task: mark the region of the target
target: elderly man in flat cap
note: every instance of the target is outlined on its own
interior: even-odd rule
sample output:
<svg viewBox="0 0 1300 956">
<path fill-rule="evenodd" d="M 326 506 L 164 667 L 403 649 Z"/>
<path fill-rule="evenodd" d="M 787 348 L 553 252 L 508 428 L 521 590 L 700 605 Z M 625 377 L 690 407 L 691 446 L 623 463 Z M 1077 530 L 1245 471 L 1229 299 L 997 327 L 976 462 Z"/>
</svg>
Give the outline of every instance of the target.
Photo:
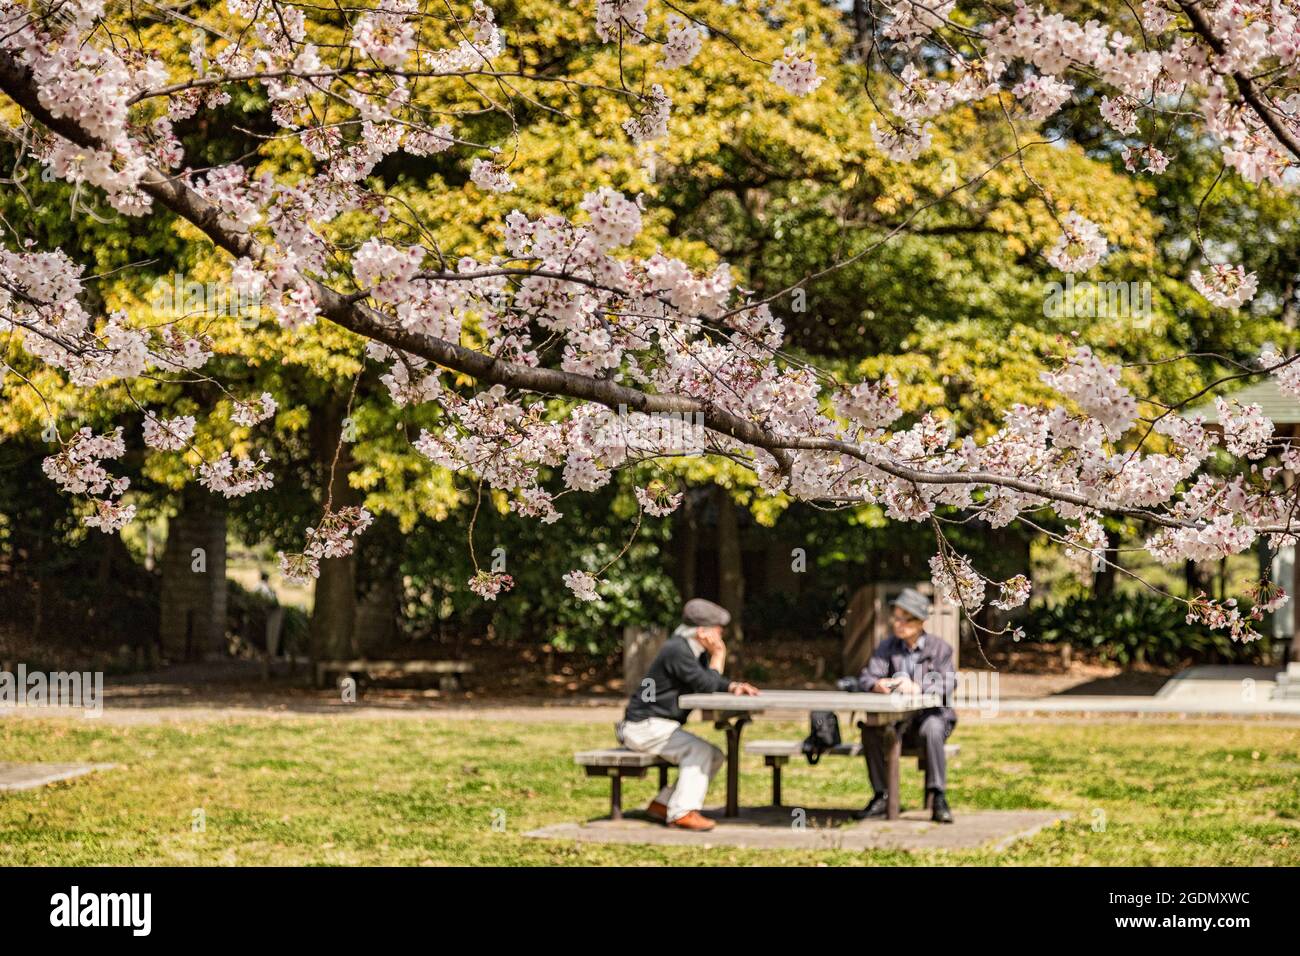
<svg viewBox="0 0 1300 956">
<path fill-rule="evenodd" d="M 861 691 L 884 693 L 940 693 L 945 705 L 951 702 L 956 680 L 952 648 L 942 638 L 926 632 L 924 626 L 933 609 L 928 598 L 915 589 L 907 588 L 891 604 L 891 622 L 893 634 L 879 645 L 858 678 Z M 951 823 L 953 818 L 946 799 L 946 759 L 944 746 L 957 721 L 956 713 L 949 705 L 922 710 L 895 724 L 895 729 L 909 746 L 923 747 L 926 755 L 925 782 L 934 822 Z M 887 815 L 887 771 L 883 728 L 869 728 L 864 738 L 868 772 L 874 795 L 865 808 L 854 815 L 860 819 Z"/>
<path fill-rule="evenodd" d="M 675 786 L 665 787 L 647 807 L 648 815 L 674 828 L 703 831 L 713 829 L 715 824 L 700 813 L 711 780 L 726 761 L 721 749 L 681 729 L 690 714 L 677 705 L 681 694 L 723 692 L 739 695 L 756 695 L 759 691 L 750 684 L 731 680 L 722 674 L 727 654 L 722 632 L 731 619 L 728 610 L 699 597 L 686 603 L 681 624 L 657 654 L 647 674 L 630 696 L 624 720 L 617 725 L 618 741 L 630 749 L 658 755 L 680 767 Z"/>
</svg>

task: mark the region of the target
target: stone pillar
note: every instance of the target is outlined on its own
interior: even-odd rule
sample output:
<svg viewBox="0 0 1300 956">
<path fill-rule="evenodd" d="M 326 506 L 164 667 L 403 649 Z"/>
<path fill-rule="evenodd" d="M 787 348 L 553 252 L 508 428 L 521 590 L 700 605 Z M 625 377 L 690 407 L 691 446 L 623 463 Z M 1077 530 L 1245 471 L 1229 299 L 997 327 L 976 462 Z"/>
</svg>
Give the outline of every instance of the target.
<svg viewBox="0 0 1300 956">
<path fill-rule="evenodd" d="M 354 642 L 361 657 L 380 657 L 393 647 L 398 635 L 397 626 L 400 586 L 397 580 L 387 578 L 374 583 L 357 602 L 354 629 Z"/>
<path fill-rule="evenodd" d="M 225 651 L 227 615 L 226 566 L 226 514 L 224 502 L 200 488 L 191 485 L 183 494 L 178 514 L 169 520 L 166 544 L 161 562 L 162 578 L 160 600 L 159 642 L 163 656 L 171 660 L 195 660 Z"/>
</svg>

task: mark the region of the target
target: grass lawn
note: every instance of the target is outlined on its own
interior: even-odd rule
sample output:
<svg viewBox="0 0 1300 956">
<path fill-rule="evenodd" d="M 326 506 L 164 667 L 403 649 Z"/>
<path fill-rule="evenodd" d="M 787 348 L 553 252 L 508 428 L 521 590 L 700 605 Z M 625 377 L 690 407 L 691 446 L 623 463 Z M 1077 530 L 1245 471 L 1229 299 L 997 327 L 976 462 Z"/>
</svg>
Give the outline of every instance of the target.
<svg viewBox="0 0 1300 956">
<path fill-rule="evenodd" d="M 520 833 L 546 823 L 595 817 L 607 811 L 608 783 L 583 776 L 570 760 L 574 749 L 610 745 L 610 728 L 603 725 L 417 719 L 242 718 L 221 721 L 118 725 L 85 720 L 0 719 L 0 761 L 104 761 L 122 765 L 109 772 L 31 791 L 0 795 L 0 843 L 8 864 L 289 864 L 915 864 L 1300 865 L 1300 728 L 1259 723 L 1185 724 L 1164 722 L 1035 724 L 965 720 L 953 737 L 965 748 L 951 770 L 950 797 L 957 815 L 969 808 L 1062 808 L 1076 817 L 1002 852 L 801 852 L 575 845 L 525 839 Z M 865 771 L 861 761 L 828 758 L 815 768 L 793 763 L 786 777 L 786 802 L 793 806 L 857 806 L 865 800 Z M 743 763 L 742 800 L 758 804 L 769 797 L 768 773 L 756 757 Z M 625 806 L 634 807 L 650 798 L 654 775 L 626 785 Z M 913 807 L 920 801 L 920 775 L 905 763 L 903 801 Z M 802 735 L 802 726 L 766 724 L 761 736 Z M 691 727 L 720 743 L 720 734 L 698 721 Z M 195 832 L 196 810 L 202 810 L 205 827 Z M 709 796 L 722 798 L 720 778 Z"/>
</svg>

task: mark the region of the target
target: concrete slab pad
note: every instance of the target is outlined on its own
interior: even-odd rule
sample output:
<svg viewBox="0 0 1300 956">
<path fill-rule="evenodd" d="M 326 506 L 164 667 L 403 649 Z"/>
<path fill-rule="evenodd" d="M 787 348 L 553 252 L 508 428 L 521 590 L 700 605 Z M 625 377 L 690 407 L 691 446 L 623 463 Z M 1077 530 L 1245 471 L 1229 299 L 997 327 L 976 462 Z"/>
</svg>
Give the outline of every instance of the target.
<svg viewBox="0 0 1300 956">
<path fill-rule="evenodd" d="M 1208 665 L 1188 668 L 1175 675 L 1155 695 L 1160 698 L 1194 704 L 1222 704 L 1231 705 L 1267 701 L 1272 695 L 1278 671 L 1278 666 L 1266 667 L 1239 665 Z"/>
<path fill-rule="evenodd" d="M 990 846 L 998 851 L 1072 815 L 1068 812 L 1013 810 L 964 810 L 954 807 L 954 824 L 934 824 L 925 810 L 906 811 L 899 820 L 853 820 L 849 810 L 808 809 L 800 817 L 794 808 L 743 808 L 738 818 L 723 818 L 721 808 L 703 812 L 719 825 L 710 832 L 690 832 L 668 828 L 636 812 L 619 821 L 604 818 L 583 823 L 558 823 L 527 832 L 526 837 L 596 843 L 801 850 L 812 849 L 866 850 L 871 849 L 920 850 L 958 850 Z"/>
<path fill-rule="evenodd" d="M 111 769 L 117 765 L 109 763 L 92 763 L 88 764 L 66 763 L 29 763 L 25 764 L 0 762 L 0 792 L 34 789 L 55 782 L 71 779 L 98 771 Z"/>
</svg>

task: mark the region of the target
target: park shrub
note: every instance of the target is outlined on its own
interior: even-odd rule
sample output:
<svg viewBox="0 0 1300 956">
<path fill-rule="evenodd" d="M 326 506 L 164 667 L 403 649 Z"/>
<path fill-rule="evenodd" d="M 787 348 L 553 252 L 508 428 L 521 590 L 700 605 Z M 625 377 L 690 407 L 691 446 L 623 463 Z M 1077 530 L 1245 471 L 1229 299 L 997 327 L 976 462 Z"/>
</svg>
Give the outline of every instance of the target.
<svg viewBox="0 0 1300 956">
<path fill-rule="evenodd" d="M 1273 643 L 1268 637 L 1247 643 L 1235 642 L 1224 632 L 1186 623 L 1186 606 L 1174 600 L 1151 594 L 1121 594 L 1105 597 L 1083 596 L 1033 608 L 1020 624 L 1027 640 L 1063 644 L 1094 653 L 1098 658 L 1125 666 L 1144 665 L 1170 668 L 1193 663 L 1263 663 Z"/>
</svg>

